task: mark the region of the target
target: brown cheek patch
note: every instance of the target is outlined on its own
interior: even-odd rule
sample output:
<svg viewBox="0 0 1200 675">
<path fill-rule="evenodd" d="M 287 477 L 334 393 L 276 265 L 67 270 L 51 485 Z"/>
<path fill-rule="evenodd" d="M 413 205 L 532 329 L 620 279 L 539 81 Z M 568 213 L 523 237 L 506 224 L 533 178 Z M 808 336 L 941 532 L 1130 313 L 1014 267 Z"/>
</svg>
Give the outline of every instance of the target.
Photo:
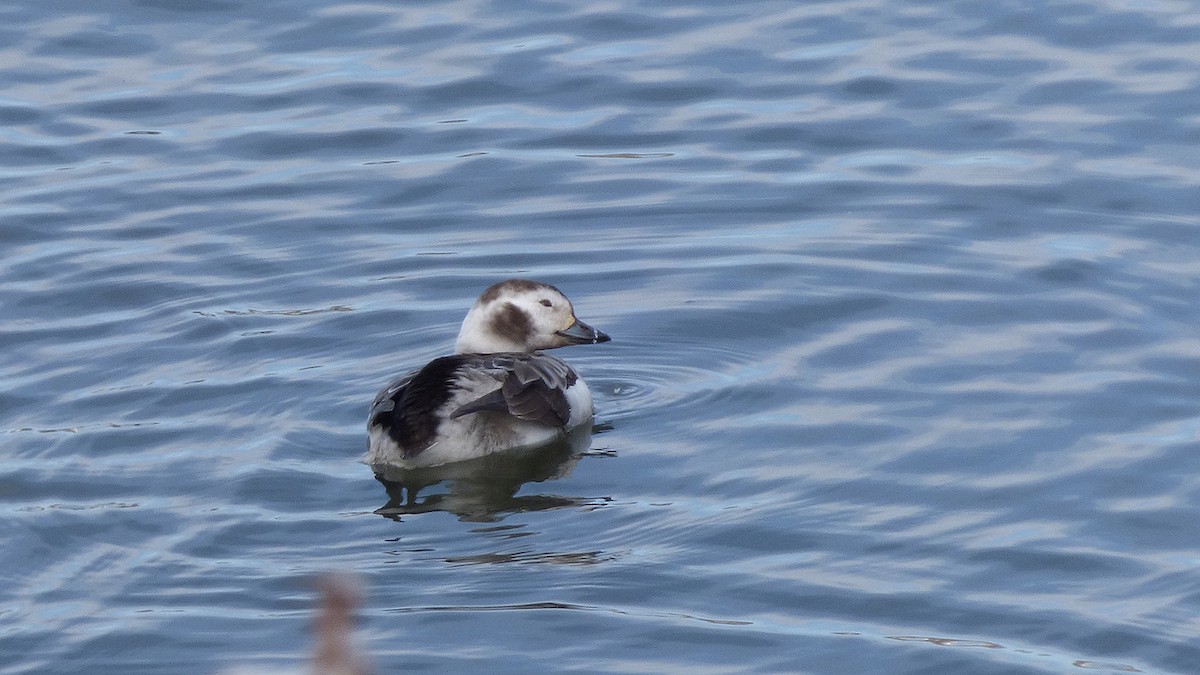
<svg viewBox="0 0 1200 675">
<path fill-rule="evenodd" d="M 511 303 L 505 303 L 492 319 L 491 324 L 492 331 L 519 344 L 526 344 L 528 339 L 532 332 L 532 323 L 528 315 Z"/>
</svg>

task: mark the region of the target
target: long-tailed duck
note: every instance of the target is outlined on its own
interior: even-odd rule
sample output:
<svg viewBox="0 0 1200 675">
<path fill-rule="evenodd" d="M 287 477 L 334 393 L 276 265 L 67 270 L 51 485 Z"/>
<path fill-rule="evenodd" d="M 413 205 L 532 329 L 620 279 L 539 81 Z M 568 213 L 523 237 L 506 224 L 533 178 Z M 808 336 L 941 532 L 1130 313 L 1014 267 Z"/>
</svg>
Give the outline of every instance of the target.
<svg viewBox="0 0 1200 675">
<path fill-rule="evenodd" d="M 543 445 L 593 420 L 594 410 L 591 394 L 584 380 L 564 360 L 536 351 L 569 345 L 607 342 L 611 337 L 577 319 L 571 302 L 555 286 L 517 278 L 496 283 L 482 293 L 462 323 L 454 355 L 436 358 L 421 369 L 393 381 L 376 396 L 368 420 L 369 448 L 365 463 L 415 468 L 475 458 L 497 451 Z"/>
</svg>

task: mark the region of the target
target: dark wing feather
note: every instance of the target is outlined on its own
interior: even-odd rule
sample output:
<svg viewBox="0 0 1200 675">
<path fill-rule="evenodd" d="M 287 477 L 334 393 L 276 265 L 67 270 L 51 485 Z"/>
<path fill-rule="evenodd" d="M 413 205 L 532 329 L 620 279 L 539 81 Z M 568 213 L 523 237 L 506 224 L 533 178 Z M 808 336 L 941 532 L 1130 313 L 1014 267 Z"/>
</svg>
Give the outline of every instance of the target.
<svg viewBox="0 0 1200 675">
<path fill-rule="evenodd" d="M 488 394 L 467 403 L 459 407 L 451 414 L 451 418 L 457 418 L 471 413 L 483 411 L 508 412 L 508 406 L 501 389 L 496 389 Z"/>
<path fill-rule="evenodd" d="M 440 423 L 437 412 L 453 394 L 456 373 L 464 364 L 464 357 L 459 355 L 436 358 L 420 370 L 393 381 L 378 394 L 373 404 L 369 420 L 369 426 L 383 426 L 398 445 L 406 458 L 417 455 L 428 447 L 436 436 Z"/>
<path fill-rule="evenodd" d="M 541 354 L 507 353 L 475 357 L 481 360 L 478 365 L 489 370 L 496 370 L 503 378 L 500 388 L 462 406 L 453 413 L 454 417 L 485 410 L 506 412 L 518 418 L 551 426 L 563 426 L 569 421 L 570 409 L 564 392 L 577 381 L 577 375 L 566 363 L 554 357 Z"/>
</svg>

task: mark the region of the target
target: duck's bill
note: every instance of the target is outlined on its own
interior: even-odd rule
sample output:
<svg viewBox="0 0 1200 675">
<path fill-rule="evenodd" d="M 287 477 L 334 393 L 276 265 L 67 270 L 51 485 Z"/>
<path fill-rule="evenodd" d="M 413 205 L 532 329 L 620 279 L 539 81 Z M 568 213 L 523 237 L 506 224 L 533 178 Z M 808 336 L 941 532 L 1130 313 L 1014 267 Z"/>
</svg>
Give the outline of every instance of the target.
<svg viewBox="0 0 1200 675">
<path fill-rule="evenodd" d="M 556 333 L 566 339 L 569 344 L 593 344 L 610 341 L 611 338 L 606 334 L 577 319 L 567 328 Z"/>
</svg>

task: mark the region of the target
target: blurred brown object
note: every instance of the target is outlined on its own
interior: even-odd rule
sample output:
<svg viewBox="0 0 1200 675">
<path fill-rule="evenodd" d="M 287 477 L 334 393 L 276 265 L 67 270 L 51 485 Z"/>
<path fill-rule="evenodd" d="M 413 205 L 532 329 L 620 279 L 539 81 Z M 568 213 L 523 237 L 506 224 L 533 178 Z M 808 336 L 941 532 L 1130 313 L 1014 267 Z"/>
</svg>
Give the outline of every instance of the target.
<svg viewBox="0 0 1200 675">
<path fill-rule="evenodd" d="M 312 625 L 315 644 L 311 660 L 306 666 L 288 667 L 273 667 L 237 666 L 221 670 L 219 675 L 371 675 L 372 671 L 367 660 L 353 644 L 353 614 L 361 599 L 360 587 L 355 578 L 349 575 L 329 573 L 319 578 L 316 584 L 319 594 L 318 606 Z"/>
<path fill-rule="evenodd" d="M 313 675 L 369 675 L 372 671 L 364 657 L 358 652 L 353 643 L 353 614 L 361 602 L 360 587 L 356 580 L 346 575 L 338 574 L 326 574 L 317 583 L 320 593 L 320 603 L 313 625 L 315 643 L 312 666 Z"/>
</svg>

